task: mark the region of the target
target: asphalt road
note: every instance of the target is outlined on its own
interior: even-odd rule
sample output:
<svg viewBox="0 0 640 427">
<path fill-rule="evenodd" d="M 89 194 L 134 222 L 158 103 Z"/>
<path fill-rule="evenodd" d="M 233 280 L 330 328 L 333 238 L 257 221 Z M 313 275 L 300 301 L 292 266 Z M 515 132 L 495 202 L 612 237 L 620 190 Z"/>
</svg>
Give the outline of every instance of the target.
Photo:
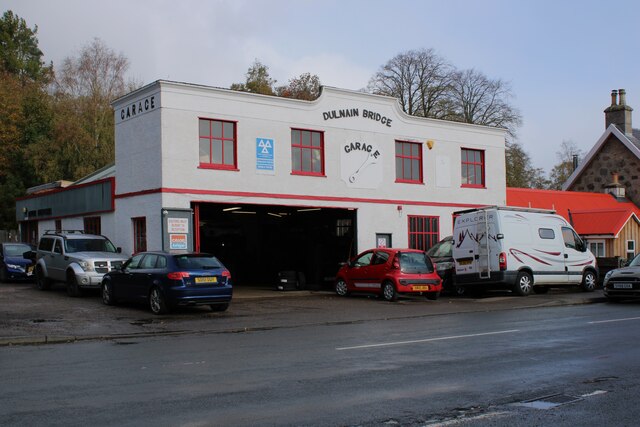
<svg viewBox="0 0 640 427">
<path fill-rule="evenodd" d="M 517 298 L 506 292 L 491 292 L 480 298 L 462 298 L 442 296 L 438 301 L 428 301 L 423 297 L 402 298 L 396 303 L 388 303 L 379 299 L 362 295 L 349 298 L 339 298 L 333 292 L 312 291 L 278 292 L 270 289 L 236 288 L 231 306 L 226 313 L 213 313 L 206 307 L 186 308 L 168 315 L 154 316 L 145 305 L 125 304 L 114 307 L 103 305 L 96 291 L 81 298 L 71 298 L 66 295 L 63 286 L 56 286 L 52 291 L 40 291 L 31 283 L 16 284 L 0 284 L 0 345 L 62 343 L 85 340 L 187 334 L 198 332 L 231 332 L 321 324 L 325 325 L 377 320 L 435 316 L 452 313 L 476 312 L 595 303 L 604 301 L 601 290 L 585 293 L 570 289 L 551 290 L 549 294 Z"/>
<path fill-rule="evenodd" d="M 166 323 L 207 323 L 210 328 L 169 335 L 114 335 L 107 339 L 80 340 L 69 344 L 14 346 L 0 347 L 0 419 L 3 425 L 150 425 L 159 426 L 252 425 L 566 425 L 636 425 L 640 411 L 635 404 L 640 385 L 639 304 L 589 304 L 573 303 L 549 305 L 549 301 L 575 297 L 551 294 L 532 299 L 501 296 L 479 300 L 429 302 L 410 299 L 394 305 L 367 298 L 341 299 L 327 295 L 238 302 L 235 314 L 213 319 L 198 310 L 177 314 L 177 319 L 165 318 Z M 348 316 L 341 312 L 327 313 L 325 307 L 352 307 Z M 255 325 L 250 328 L 228 328 L 244 322 Z M 211 328 L 210 323 L 223 319 L 221 328 Z M 123 307 L 124 312 L 143 310 L 138 307 Z M 260 313 L 248 314 L 249 306 Z"/>
</svg>

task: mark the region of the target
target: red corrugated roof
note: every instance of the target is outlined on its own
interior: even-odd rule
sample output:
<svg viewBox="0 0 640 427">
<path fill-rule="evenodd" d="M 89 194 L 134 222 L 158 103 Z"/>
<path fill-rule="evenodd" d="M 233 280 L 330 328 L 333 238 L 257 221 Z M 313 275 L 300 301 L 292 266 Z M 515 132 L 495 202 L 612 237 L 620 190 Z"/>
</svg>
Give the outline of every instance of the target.
<svg viewBox="0 0 640 427">
<path fill-rule="evenodd" d="M 578 233 L 582 235 L 617 235 L 630 218 L 640 222 L 640 209 L 630 201 L 619 201 L 610 194 L 566 191 L 528 189 L 518 188 L 507 188 L 507 205 L 543 209 L 553 209 L 560 215 L 572 223 Z M 571 211 L 571 218 L 568 216 Z"/>
</svg>

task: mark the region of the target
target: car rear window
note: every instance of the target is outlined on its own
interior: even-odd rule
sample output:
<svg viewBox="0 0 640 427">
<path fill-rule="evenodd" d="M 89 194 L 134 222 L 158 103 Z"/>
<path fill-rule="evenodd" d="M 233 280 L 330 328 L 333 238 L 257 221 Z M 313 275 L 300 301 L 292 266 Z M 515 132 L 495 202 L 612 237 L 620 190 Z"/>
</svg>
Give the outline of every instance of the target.
<svg viewBox="0 0 640 427">
<path fill-rule="evenodd" d="M 429 257 L 423 252 L 401 252 L 399 255 L 400 267 L 403 272 L 412 273 L 429 273 L 433 272 L 433 265 Z"/>
<path fill-rule="evenodd" d="M 220 262 L 216 257 L 212 256 L 207 256 L 199 255 L 195 256 L 191 255 L 180 255 L 174 256 L 177 266 L 181 269 L 213 269 L 220 268 L 223 266 Z"/>
</svg>

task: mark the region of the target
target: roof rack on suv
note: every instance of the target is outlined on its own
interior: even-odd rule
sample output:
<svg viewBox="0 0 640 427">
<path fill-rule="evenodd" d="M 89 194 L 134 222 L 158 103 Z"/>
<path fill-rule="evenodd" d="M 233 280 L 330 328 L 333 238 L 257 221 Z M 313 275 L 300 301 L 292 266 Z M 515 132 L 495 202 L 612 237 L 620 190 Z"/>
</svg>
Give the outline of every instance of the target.
<svg viewBox="0 0 640 427">
<path fill-rule="evenodd" d="M 45 235 L 50 234 L 85 234 L 84 230 L 45 230 Z"/>
</svg>

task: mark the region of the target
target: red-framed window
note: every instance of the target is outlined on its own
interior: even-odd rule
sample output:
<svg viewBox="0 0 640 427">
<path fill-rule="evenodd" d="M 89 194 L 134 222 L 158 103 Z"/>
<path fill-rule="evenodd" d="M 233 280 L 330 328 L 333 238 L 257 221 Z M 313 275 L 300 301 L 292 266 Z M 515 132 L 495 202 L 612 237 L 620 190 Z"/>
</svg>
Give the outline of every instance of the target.
<svg viewBox="0 0 640 427">
<path fill-rule="evenodd" d="M 292 173 L 295 174 L 320 176 L 324 176 L 324 132 L 300 129 L 292 129 L 291 134 Z"/>
<path fill-rule="evenodd" d="M 396 182 L 413 183 L 423 183 L 422 150 L 422 145 L 418 143 L 402 141 L 395 141 L 395 148 L 396 170 Z"/>
<path fill-rule="evenodd" d="M 137 218 L 132 218 L 133 231 L 134 239 L 134 254 L 140 252 L 147 250 L 146 222 L 146 217 L 139 217 Z"/>
<path fill-rule="evenodd" d="M 101 233 L 101 218 L 98 216 L 94 217 L 87 217 L 83 218 L 84 224 L 84 232 L 89 234 L 93 234 L 100 235 Z"/>
<path fill-rule="evenodd" d="M 199 159 L 200 167 L 205 168 L 237 170 L 237 126 L 236 122 L 210 119 L 199 118 Z"/>
<path fill-rule="evenodd" d="M 481 188 L 485 187 L 485 160 L 484 151 L 480 150 L 468 149 L 463 148 L 461 151 L 461 181 L 463 187 L 474 187 Z"/>
<path fill-rule="evenodd" d="M 408 216 L 408 226 L 409 248 L 416 249 L 427 250 L 437 243 L 439 240 L 439 217 L 431 216 Z"/>
</svg>

